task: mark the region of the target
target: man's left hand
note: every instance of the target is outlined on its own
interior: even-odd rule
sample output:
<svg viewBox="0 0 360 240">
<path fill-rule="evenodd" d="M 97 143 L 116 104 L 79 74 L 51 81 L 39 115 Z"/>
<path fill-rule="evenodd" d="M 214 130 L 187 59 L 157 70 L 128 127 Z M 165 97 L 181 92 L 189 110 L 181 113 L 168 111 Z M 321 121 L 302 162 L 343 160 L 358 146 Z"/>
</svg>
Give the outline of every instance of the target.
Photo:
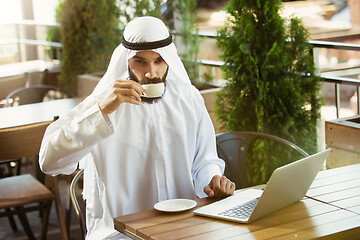
<svg viewBox="0 0 360 240">
<path fill-rule="evenodd" d="M 204 191 L 209 197 L 226 197 L 232 195 L 235 189 L 235 183 L 232 182 L 224 176 L 215 175 L 207 186 L 205 186 Z"/>
</svg>

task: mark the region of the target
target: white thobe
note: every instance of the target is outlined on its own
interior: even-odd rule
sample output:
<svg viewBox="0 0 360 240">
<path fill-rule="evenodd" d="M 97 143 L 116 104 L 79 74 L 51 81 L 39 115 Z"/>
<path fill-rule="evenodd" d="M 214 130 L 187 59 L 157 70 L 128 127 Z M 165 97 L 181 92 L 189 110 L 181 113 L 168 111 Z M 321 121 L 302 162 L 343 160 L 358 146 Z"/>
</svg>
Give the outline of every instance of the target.
<svg viewBox="0 0 360 240">
<path fill-rule="evenodd" d="M 214 175 L 222 175 L 224 168 L 224 162 L 217 157 L 214 129 L 203 100 L 198 90 L 192 86 L 178 81 L 174 81 L 172 77 L 168 77 L 165 93 L 159 103 L 135 105 L 123 102 L 116 111 L 109 115 L 110 122 L 104 118 L 97 105 L 98 97 L 90 96 L 68 113 L 50 125 L 45 132 L 40 152 L 40 166 L 45 173 L 54 175 L 72 173 L 80 160 L 80 168 L 84 168 L 84 190 L 83 195 L 86 202 L 86 216 L 88 239 L 100 239 L 114 232 L 113 218 L 119 216 L 153 208 L 154 204 L 162 200 L 178 198 L 194 199 L 196 196 L 205 197 L 203 189 L 210 181 Z"/>
</svg>

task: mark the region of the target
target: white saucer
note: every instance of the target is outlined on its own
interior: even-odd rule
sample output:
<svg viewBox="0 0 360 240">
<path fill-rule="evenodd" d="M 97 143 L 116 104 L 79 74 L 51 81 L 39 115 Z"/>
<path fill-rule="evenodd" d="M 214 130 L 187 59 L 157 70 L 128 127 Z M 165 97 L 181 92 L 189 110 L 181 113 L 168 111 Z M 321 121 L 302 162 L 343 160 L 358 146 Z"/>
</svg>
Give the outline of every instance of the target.
<svg viewBox="0 0 360 240">
<path fill-rule="evenodd" d="M 167 200 L 159 202 L 154 205 L 154 208 L 159 211 L 168 212 L 178 212 L 188 210 L 194 208 L 197 204 L 197 202 L 193 200 L 187 199 L 170 199 L 172 200 Z"/>
</svg>

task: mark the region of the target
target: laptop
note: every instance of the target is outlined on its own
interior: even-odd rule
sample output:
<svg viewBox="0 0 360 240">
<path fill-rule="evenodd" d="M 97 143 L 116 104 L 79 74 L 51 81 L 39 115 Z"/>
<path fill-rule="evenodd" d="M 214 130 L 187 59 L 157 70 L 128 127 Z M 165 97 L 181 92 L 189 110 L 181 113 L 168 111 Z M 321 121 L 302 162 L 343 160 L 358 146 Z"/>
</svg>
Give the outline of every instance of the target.
<svg viewBox="0 0 360 240">
<path fill-rule="evenodd" d="M 278 168 L 273 172 L 264 190 L 254 189 L 237 190 L 233 195 L 221 200 L 194 210 L 193 214 L 243 223 L 248 223 L 274 212 L 299 201 L 304 197 L 309 188 L 330 152 L 332 149 L 328 149 Z"/>
</svg>

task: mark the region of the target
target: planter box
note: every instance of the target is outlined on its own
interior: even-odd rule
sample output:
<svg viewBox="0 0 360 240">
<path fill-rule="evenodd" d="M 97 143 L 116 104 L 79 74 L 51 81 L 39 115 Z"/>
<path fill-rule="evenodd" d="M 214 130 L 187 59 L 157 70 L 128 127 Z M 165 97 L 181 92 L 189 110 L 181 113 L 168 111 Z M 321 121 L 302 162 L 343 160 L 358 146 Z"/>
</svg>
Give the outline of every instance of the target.
<svg viewBox="0 0 360 240">
<path fill-rule="evenodd" d="M 84 98 L 91 94 L 97 84 L 101 78 L 103 76 L 104 72 L 98 72 L 100 73 L 86 74 L 82 74 L 77 76 L 77 96 L 80 97 L 84 97 Z"/>
<path fill-rule="evenodd" d="M 5 107 L 5 97 L 13 91 L 20 88 L 30 85 L 34 85 L 43 84 L 57 86 L 57 79 L 60 72 L 56 67 L 51 69 L 46 69 L 43 71 L 39 71 L 27 72 L 15 75 L 10 76 L 0 77 L 0 107 Z"/>
<path fill-rule="evenodd" d="M 0 80 L 0 100 L 5 99 L 9 93 L 18 88 L 25 87 L 25 74 L 21 74 L 19 75 L 12 76 L 6 77 L 1 77 Z"/>
<path fill-rule="evenodd" d="M 342 118 L 325 122 L 325 139 L 327 147 L 331 148 L 332 151 L 328 158 L 326 162 L 328 168 L 332 168 L 359 163 L 360 163 L 360 115 L 350 117 Z"/>
<path fill-rule="evenodd" d="M 204 83 L 201 87 L 201 88 L 200 92 L 204 99 L 206 107 L 208 111 L 214 126 L 216 133 L 219 133 L 220 125 L 216 120 L 214 111 L 214 107 L 216 92 L 221 90 L 220 86 L 208 83 Z M 77 78 L 77 95 L 80 97 L 87 97 L 93 90 L 101 78 L 104 73 L 102 72 L 98 72 L 100 73 L 78 75 Z"/>
<path fill-rule="evenodd" d="M 214 106 L 216 98 L 216 92 L 220 91 L 222 88 L 218 86 L 208 89 L 204 90 L 200 90 L 200 92 L 203 98 L 204 98 L 205 104 L 215 129 L 216 134 L 217 133 L 220 133 L 220 124 L 216 119 L 215 113 L 214 110 Z"/>
</svg>

